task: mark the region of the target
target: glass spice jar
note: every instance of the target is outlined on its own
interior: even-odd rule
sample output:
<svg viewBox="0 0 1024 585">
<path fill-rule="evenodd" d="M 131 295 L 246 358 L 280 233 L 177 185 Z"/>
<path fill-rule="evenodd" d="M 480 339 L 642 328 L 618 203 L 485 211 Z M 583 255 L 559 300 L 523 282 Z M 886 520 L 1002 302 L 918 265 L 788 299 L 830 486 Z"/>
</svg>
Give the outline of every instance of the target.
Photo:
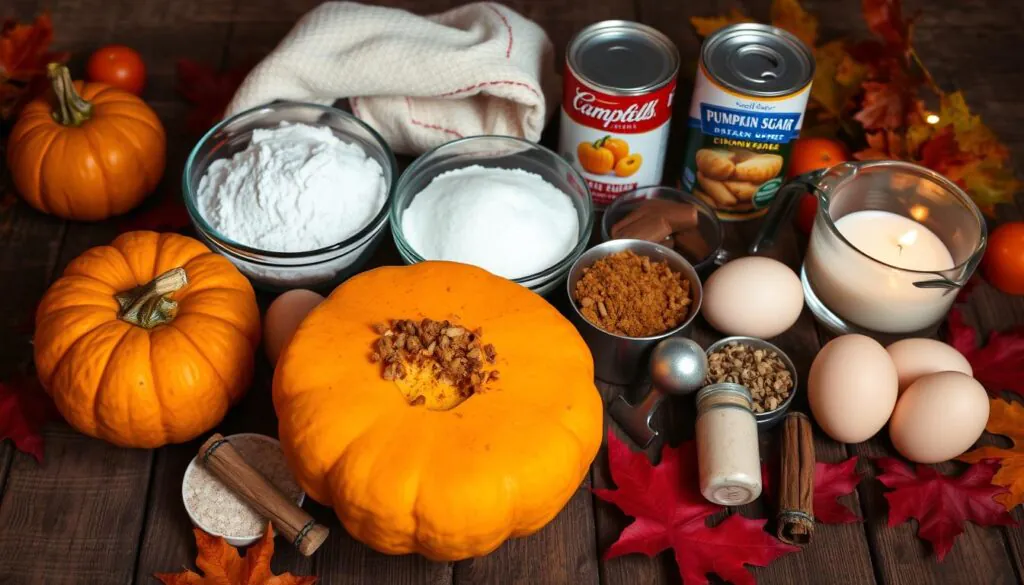
<svg viewBox="0 0 1024 585">
<path fill-rule="evenodd" d="M 749 503 L 758 498 L 762 490 L 762 481 L 756 420 L 752 409 L 753 405 L 752 398 L 746 387 L 733 383 L 715 383 L 702 388 L 696 395 L 697 412 L 696 435 L 701 493 L 708 500 L 719 505 L 737 506 Z"/>
</svg>

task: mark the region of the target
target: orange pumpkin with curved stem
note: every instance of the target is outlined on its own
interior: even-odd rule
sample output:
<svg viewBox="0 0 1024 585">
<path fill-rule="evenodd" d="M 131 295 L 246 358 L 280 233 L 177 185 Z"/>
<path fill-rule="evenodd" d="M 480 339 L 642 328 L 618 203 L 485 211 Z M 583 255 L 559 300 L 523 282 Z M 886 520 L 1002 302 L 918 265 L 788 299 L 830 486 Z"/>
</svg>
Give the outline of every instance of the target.
<svg viewBox="0 0 1024 585">
<path fill-rule="evenodd" d="M 614 157 L 614 160 L 616 164 L 629 155 L 629 144 L 624 140 L 620 138 L 610 136 L 606 136 L 602 142 L 603 147 L 611 151 Z"/>
<path fill-rule="evenodd" d="M 213 428 L 248 388 L 260 332 L 259 312 L 252 286 L 225 257 L 212 253 L 200 242 L 181 235 L 131 231 L 118 237 L 109 245 L 92 248 L 72 261 L 58 280 L 46 292 L 37 310 L 34 343 L 35 364 L 41 383 L 69 424 L 83 433 L 120 446 L 150 448 L 187 441 Z"/>
<path fill-rule="evenodd" d="M 11 131 L 8 143 L 7 161 L 16 190 L 29 205 L 42 212 L 73 220 L 100 220 L 126 212 L 137 206 L 155 188 L 163 173 L 165 164 L 166 139 L 163 127 L 153 110 L 135 95 L 102 83 L 72 82 L 67 67 L 51 63 L 49 73 L 53 86 L 53 94 L 33 101 L 25 107 Z"/>
<path fill-rule="evenodd" d="M 615 164 L 615 157 L 612 151 L 603 146 L 604 138 L 592 143 L 586 142 L 581 142 L 577 148 L 577 156 L 580 164 L 584 170 L 596 174 L 606 174 L 612 171 Z"/>
<path fill-rule="evenodd" d="M 507 538 L 532 534 L 551 520 L 579 488 L 602 441 L 603 406 L 593 380 L 593 362 L 588 348 L 573 326 L 548 303 L 527 288 L 468 265 L 445 262 L 424 262 L 410 266 L 380 268 L 358 275 L 340 286 L 304 320 L 280 358 L 275 372 L 273 394 L 281 443 L 298 482 L 311 497 L 334 508 L 349 534 L 375 549 L 389 554 L 419 553 L 433 559 L 456 560 L 490 553 Z M 405 379 L 389 381 L 382 377 L 382 364 L 370 362 L 370 352 L 379 335 L 373 326 L 394 319 L 425 319 L 456 321 L 468 331 L 481 328 L 482 341 L 494 346 L 499 379 L 488 381 L 482 390 L 461 401 L 445 400 L 453 389 L 440 382 L 427 383 L 414 371 Z M 425 402 L 408 398 L 427 395 Z"/>
</svg>

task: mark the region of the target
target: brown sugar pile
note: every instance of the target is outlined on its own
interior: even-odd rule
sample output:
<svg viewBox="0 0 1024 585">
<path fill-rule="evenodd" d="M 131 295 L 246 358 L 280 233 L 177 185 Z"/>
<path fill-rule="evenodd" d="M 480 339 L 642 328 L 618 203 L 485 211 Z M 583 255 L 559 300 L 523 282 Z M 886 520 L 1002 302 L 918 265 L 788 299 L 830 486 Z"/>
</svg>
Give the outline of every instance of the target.
<svg viewBox="0 0 1024 585">
<path fill-rule="evenodd" d="M 410 364 L 430 368 L 435 378 L 451 385 L 465 398 L 480 390 L 487 381 L 498 379 L 500 373 L 496 370 L 485 370 L 485 364 L 494 364 L 497 354 L 494 345 L 481 343 L 483 331 L 479 328 L 472 331 L 447 321 L 398 319 L 375 325 L 374 329 L 380 336 L 375 342 L 369 359 L 373 362 L 382 364 L 381 376 L 386 380 L 405 379 Z"/>
<path fill-rule="evenodd" d="M 680 273 L 672 271 L 666 261 L 655 261 L 630 251 L 624 251 L 602 258 L 584 270 L 574 289 L 574 297 L 583 316 L 593 324 L 610 333 L 632 337 L 646 337 L 659 334 L 679 326 L 687 317 L 691 301 L 690 284 Z"/>
</svg>

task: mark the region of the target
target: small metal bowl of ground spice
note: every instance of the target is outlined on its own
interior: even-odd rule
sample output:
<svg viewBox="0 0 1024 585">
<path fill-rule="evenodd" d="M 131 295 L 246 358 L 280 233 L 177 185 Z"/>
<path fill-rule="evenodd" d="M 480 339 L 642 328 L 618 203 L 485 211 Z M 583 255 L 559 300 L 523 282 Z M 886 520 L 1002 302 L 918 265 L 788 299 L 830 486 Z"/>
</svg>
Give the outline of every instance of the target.
<svg viewBox="0 0 1024 585">
<path fill-rule="evenodd" d="M 255 542 L 263 535 L 269 521 L 254 510 L 201 463 L 198 457 L 192 459 L 185 472 L 182 485 L 182 496 L 187 514 L 195 526 L 212 535 L 224 537 L 231 546 L 246 546 Z M 253 433 L 242 433 L 225 437 L 249 465 L 259 472 L 284 495 L 301 506 L 306 496 L 289 471 L 279 442 L 275 438 Z"/>
<path fill-rule="evenodd" d="M 585 252 L 574 264 L 568 273 L 567 290 L 573 309 L 570 317 L 591 349 L 597 378 L 613 384 L 629 384 L 645 371 L 648 354 L 659 341 L 674 335 L 686 335 L 700 309 L 702 298 L 701 282 L 695 270 L 685 258 L 666 246 L 641 240 L 621 239 L 605 242 Z"/>
<path fill-rule="evenodd" d="M 797 377 L 795 368 L 790 358 L 775 345 L 758 338 L 742 336 L 734 336 L 719 340 L 707 348 L 709 366 L 705 384 L 728 382 L 741 384 L 749 390 L 753 399 L 753 409 L 759 430 L 764 431 L 772 428 L 782 420 L 793 401 L 797 388 Z"/>
</svg>

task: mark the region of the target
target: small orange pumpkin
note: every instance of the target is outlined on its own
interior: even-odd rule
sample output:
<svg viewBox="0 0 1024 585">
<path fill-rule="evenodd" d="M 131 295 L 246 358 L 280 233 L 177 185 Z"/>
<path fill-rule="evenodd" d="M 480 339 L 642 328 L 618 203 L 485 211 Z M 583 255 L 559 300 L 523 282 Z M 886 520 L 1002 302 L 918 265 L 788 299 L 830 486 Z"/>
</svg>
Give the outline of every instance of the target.
<svg viewBox="0 0 1024 585">
<path fill-rule="evenodd" d="M 67 67 L 51 63 L 48 72 L 53 85 L 53 96 L 36 99 L 24 108 L 9 137 L 7 160 L 16 189 L 28 204 L 40 211 L 73 220 L 100 220 L 126 212 L 137 206 L 156 186 L 164 172 L 166 144 L 165 131 L 154 111 L 134 94 L 100 83 L 72 82 Z"/>
<path fill-rule="evenodd" d="M 588 348 L 573 326 L 541 297 L 526 288 L 472 266 L 446 262 L 425 262 L 405 267 L 382 267 L 357 276 L 340 286 L 303 321 L 278 362 L 272 389 L 281 442 L 293 472 L 309 496 L 334 508 L 349 534 L 377 550 L 392 554 L 415 552 L 436 560 L 456 560 L 490 553 L 508 538 L 532 534 L 553 519 L 580 486 L 602 441 L 603 405 L 593 379 L 593 362 Z M 425 384 L 416 372 L 401 380 L 385 381 L 381 364 L 370 362 L 371 349 L 378 336 L 373 325 L 396 319 L 454 320 L 469 330 L 482 329 L 482 341 L 494 346 L 499 377 L 460 403 L 444 400 L 454 392 L 442 383 Z"/>
<path fill-rule="evenodd" d="M 586 142 L 579 143 L 577 150 L 577 155 L 579 162 L 583 169 L 591 173 L 598 174 L 607 174 L 612 171 L 616 161 L 613 151 L 604 147 L 605 137 L 592 143 Z"/>
<path fill-rule="evenodd" d="M 209 251 L 203 244 L 185 236 L 142 231 L 122 234 L 109 245 L 92 248 L 73 260 L 44 296 L 37 310 L 34 343 L 35 362 L 40 381 L 68 423 L 83 433 L 121 446 L 150 448 L 187 441 L 213 428 L 248 388 L 260 332 L 259 312 L 251 285 L 226 258 Z"/>
</svg>

